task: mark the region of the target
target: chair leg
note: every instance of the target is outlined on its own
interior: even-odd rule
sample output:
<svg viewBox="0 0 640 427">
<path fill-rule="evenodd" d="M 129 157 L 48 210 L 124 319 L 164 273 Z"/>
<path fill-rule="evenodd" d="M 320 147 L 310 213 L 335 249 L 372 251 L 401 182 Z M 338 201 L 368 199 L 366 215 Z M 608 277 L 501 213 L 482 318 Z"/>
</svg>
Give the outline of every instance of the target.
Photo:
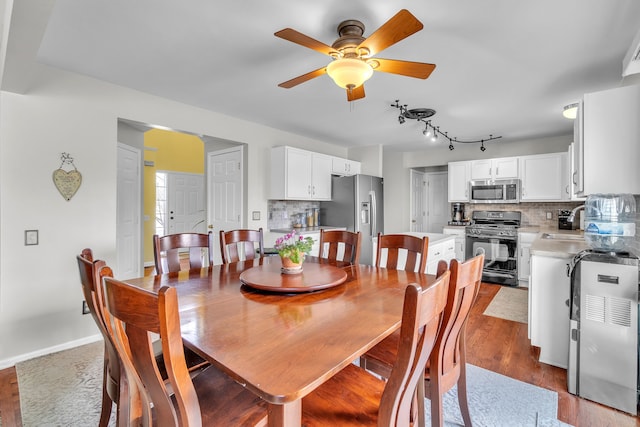
<svg viewBox="0 0 640 427">
<path fill-rule="evenodd" d="M 106 386 L 106 381 L 103 381 L 102 394 L 102 406 L 100 418 L 99 423 L 99 427 L 104 427 L 108 426 L 110 418 L 113 402 L 111 398 L 108 394 Z M 105 370 L 105 376 L 106 374 L 106 368 Z"/>
<path fill-rule="evenodd" d="M 414 419 L 414 426 L 422 427 L 426 427 L 425 410 L 425 381 L 418 381 L 417 390 L 416 389 L 417 399 L 417 412 L 418 410 L 417 419 L 417 425 Z"/>
<path fill-rule="evenodd" d="M 467 394 L 466 373 L 466 363 L 462 363 L 460 367 L 460 375 L 458 379 L 457 386 L 457 391 L 459 404 L 465 427 L 471 427 L 472 425 L 468 404 Z"/>
<path fill-rule="evenodd" d="M 431 412 L 431 423 L 432 427 L 441 427 L 444 425 L 443 416 L 443 397 L 440 391 L 440 385 L 437 376 L 431 376 L 429 383 L 430 390 Z"/>
</svg>

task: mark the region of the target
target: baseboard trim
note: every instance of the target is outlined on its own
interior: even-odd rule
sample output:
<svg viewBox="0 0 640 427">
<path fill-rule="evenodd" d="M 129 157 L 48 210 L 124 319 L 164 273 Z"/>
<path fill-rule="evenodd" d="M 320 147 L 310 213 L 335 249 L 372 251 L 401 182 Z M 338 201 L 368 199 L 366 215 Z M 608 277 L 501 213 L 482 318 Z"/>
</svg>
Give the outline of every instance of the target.
<svg viewBox="0 0 640 427">
<path fill-rule="evenodd" d="M 87 337 L 42 349 L 20 355 L 4 360 L 0 360 L 0 369 L 4 369 L 15 366 L 16 363 L 53 353 L 69 349 L 102 340 L 103 338 L 101 334 L 96 334 Z"/>
</svg>

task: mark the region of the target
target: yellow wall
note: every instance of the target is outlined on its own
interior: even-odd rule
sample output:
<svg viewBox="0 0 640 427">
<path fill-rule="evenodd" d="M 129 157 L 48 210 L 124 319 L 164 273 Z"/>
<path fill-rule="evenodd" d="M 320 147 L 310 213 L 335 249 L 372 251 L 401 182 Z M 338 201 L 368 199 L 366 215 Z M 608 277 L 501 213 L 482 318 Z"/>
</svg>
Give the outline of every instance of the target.
<svg viewBox="0 0 640 427">
<path fill-rule="evenodd" d="M 169 171 L 199 174 L 204 174 L 204 143 L 198 136 L 157 129 L 153 129 L 144 133 L 144 161 L 154 161 L 154 166 L 144 166 L 144 173 L 144 259 L 145 265 L 153 262 L 153 249 L 152 238 L 155 233 L 155 175 L 157 171 Z"/>
</svg>

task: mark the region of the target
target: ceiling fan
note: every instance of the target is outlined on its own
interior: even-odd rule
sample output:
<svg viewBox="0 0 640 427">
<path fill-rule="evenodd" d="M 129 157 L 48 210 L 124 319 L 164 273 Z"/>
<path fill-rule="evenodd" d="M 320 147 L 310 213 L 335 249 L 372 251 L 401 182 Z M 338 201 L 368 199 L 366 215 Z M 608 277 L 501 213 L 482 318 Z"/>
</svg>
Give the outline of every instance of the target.
<svg viewBox="0 0 640 427">
<path fill-rule="evenodd" d="M 378 71 L 424 79 L 428 77 L 435 68 L 435 64 L 377 58 L 372 58 L 376 54 L 422 29 L 424 25 L 409 11 L 402 9 L 367 38 L 363 38 L 364 24 L 356 20 L 347 20 L 340 23 L 337 28 L 339 36 L 331 46 L 325 44 L 290 28 L 284 28 L 273 35 L 314 50 L 332 57 L 333 61 L 326 66 L 294 78 L 278 85 L 284 88 L 290 88 L 327 73 L 338 86 L 345 88 L 347 92 L 347 100 L 352 101 L 365 97 L 364 82 L 371 77 L 374 71 Z"/>
</svg>

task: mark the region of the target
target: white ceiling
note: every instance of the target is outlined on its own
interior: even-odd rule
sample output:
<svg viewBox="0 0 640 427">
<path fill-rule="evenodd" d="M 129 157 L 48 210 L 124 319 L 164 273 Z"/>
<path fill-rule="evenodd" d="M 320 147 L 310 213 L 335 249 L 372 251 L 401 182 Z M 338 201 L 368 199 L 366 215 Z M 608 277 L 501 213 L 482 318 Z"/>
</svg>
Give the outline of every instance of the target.
<svg viewBox="0 0 640 427">
<path fill-rule="evenodd" d="M 493 135 L 503 136 L 496 144 L 535 138 L 571 134 L 573 123 L 561 116 L 562 107 L 579 99 L 585 93 L 616 87 L 622 83 L 622 60 L 640 27 L 640 2 L 636 0 L 435 0 L 424 1 L 248 0 L 225 1 L 197 0 L 180 1 L 158 0 L 58 0 L 54 2 L 41 0 L 14 0 L 14 13 L 9 30 L 10 45 L 4 63 L 19 59 L 21 40 L 37 37 L 39 62 L 167 98 L 343 146 L 364 146 L 380 144 L 391 150 L 423 150 L 431 146 L 421 134 L 424 125 L 411 120 L 401 126 L 397 121 L 398 110 L 390 106 L 397 99 L 411 108 L 431 108 L 438 111 L 431 121 L 452 137 L 477 140 Z M 328 64 L 330 57 L 273 36 L 274 31 L 290 27 L 329 45 L 337 38 L 336 27 L 344 19 L 357 19 L 365 23 L 365 38 L 402 8 L 406 8 L 424 24 L 424 29 L 380 53 L 378 57 L 433 63 L 438 65 L 427 81 L 377 72 L 366 84 L 366 98 L 349 104 L 344 90 L 336 86 L 327 75 L 322 76 L 290 89 L 279 88 L 277 84 Z M 34 16 L 44 15 L 42 28 L 36 28 Z M 3 78 L 7 79 L 20 73 L 10 69 Z"/>
</svg>

